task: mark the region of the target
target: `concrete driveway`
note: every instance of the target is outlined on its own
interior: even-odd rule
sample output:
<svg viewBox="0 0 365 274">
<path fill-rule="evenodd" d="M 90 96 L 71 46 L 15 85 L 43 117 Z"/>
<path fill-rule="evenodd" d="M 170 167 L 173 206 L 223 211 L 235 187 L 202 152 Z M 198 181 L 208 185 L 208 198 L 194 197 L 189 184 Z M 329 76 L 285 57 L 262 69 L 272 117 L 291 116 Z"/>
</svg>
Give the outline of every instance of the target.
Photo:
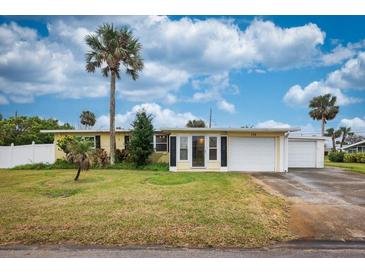
<svg viewBox="0 0 365 274">
<path fill-rule="evenodd" d="M 365 175 L 350 172 L 335 168 L 326 168 L 324 169 L 290 169 L 288 173 L 256 173 L 252 174 L 264 188 L 273 193 L 281 196 L 289 200 L 291 204 L 289 212 L 290 216 L 290 220 L 289 227 L 293 234 L 302 239 L 337 240 L 365 240 Z"/>
</svg>

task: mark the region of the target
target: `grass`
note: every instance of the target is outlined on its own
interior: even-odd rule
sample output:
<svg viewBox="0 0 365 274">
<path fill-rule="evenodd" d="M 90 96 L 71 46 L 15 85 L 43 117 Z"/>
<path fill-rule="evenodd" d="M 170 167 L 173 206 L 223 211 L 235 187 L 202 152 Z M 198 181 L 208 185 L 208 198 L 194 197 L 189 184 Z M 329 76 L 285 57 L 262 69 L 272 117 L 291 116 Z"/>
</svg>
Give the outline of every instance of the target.
<svg viewBox="0 0 365 274">
<path fill-rule="evenodd" d="M 326 166 L 343 168 L 344 169 L 355 172 L 360 173 L 365 173 L 365 163 L 352 163 L 336 162 L 332 162 L 327 159 L 326 158 L 325 163 Z"/>
<path fill-rule="evenodd" d="M 87 244 L 128 246 L 145 245 L 157 245 L 195 247 L 257 247 L 288 239 L 290 236 L 287 229 L 288 218 L 286 202 L 280 198 L 270 195 L 252 181 L 248 175 L 236 173 L 175 173 L 156 171 L 107 170 L 101 169 L 82 172 L 80 181 L 76 183 L 72 180 L 76 170 L 0 170 L 0 244 Z"/>
</svg>

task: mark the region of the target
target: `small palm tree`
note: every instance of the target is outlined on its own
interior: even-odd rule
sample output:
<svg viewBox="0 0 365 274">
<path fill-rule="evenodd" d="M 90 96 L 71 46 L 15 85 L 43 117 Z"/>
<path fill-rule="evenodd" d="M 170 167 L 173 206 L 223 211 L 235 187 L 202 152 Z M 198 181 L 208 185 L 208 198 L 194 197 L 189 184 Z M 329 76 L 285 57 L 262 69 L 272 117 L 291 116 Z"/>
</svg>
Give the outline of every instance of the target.
<svg viewBox="0 0 365 274">
<path fill-rule="evenodd" d="M 339 129 L 340 130 L 335 130 L 334 128 L 330 128 L 326 130 L 326 132 L 325 136 L 330 137 L 331 137 L 332 141 L 332 147 L 333 145 L 332 150 L 335 151 L 336 151 L 336 139 L 340 137 L 342 133 L 343 132 Z"/>
<path fill-rule="evenodd" d="M 110 161 L 113 165 L 115 161 L 115 149 L 116 145 L 115 134 L 115 100 L 116 78 L 120 79 L 120 74 L 121 66 L 125 69 L 125 73 L 130 76 L 133 80 L 137 79 L 144 66 L 141 56 L 141 50 L 142 46 L 127 27 L 123 27 L 119 29 L 110 24 L 104 24 L 98 28 L 95 35 L 91 34 L 86 37 L 86 43 L 91 49 L 86 55 L 86 70 L 91 73 L 95 72 L 96 68 L 101 68 L 103 76 L 108 77 L 110 74 L 110 105 L 109 109 L 110 115 Z"/>
<path fill-rule="evenodd" d="M 81 170 L 88 170 L 90 166 L 90 161 L 89 157 L 93 151 L 92 146 L 94 145 L 90 142 L 85 140 L 77 139 L 75 139 L 74 141 L 70 143 L 68 148 L 69 152 L 67 155 L 68 160 L 73 162 L 77 165 L 78 169 L 76 176 L 74 179 L 76 182 L 79 178 Z"/>
<path fill-rule="evenodd" d="M 85 128 L 91 127 L 95 125 L 96 120 L 95 115 L 93 112 L 89 111 L 82 111 L 82 113 L 80 115 L 80 123 L 85 126 Z"/>
<path fill-rule="evenodd" d="M 352 134 L 351 129 L 351 127 L 340 127 L 340 128 L 342 135 L 341 141 L 340 144 L 340 148 L 342 148 L 343 144 L 344 144 L 347 137 Z"/>
<path fill-rule="evenodd" d="M 326 95 L 314 97 L 310 102 L 308 107 L 312 109 L 309 113 L 310 117 L 314 120 L 321 120 L 321 136 L 324 136 L 325 129 L 325 125 L 329 119 L 330 120 L 331 120 L 335 118 L 339 111 L 339 106 L 336 105 L 337 97 L 330 94 L 326 94 Z"/>
</svg>

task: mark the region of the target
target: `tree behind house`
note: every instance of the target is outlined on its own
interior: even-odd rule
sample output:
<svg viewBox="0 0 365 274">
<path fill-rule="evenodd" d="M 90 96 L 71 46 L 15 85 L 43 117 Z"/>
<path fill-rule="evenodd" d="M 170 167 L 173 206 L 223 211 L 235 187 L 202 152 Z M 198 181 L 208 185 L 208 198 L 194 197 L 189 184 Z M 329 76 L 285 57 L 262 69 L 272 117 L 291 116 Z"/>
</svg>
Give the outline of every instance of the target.
<svg viewBox="0 0 365 274">
<path fill-rule="evenodd" d="M 336 139 L 340 137 L 342 132 L 341 130 L 335 130 L 334 128 L 330 128 L 326 130 L 325 136 L 330 137 L 331 137 L 332 143 L 332 151 L 336 151 Z"/>
<path fill-rule="evenodd" d="M 28 116 L 14 116 L 0 121 L 0 145 L 7 146 L 11 145 L 12 142 L 15 145 L 24 145 L 31 144 L 33 141 L 37 144 L 42 144 L 53 143 L 54 139 L 54 135 L 49 133 L 41 133 L 40 130 L 44 130 L 46 129 L 50 130 L 55 129 L 73 129 L 73 127 L 67 123 L 63 125 L 59 124 L 58 120 L 54 119 L 44 119 L 37 116 L 30 117 Z"/>
<path fill-rule="evenodd" d="M 129 144 L 129 148 L 130 160 L 138 165 L 145 165 L 147 162 L 149 157 L 153 151 L 153 137 L 154 131 L 152 123 L 152 116 L 148 114 L 144 110 L 137 113 L 135 119 L 132 123 L 132 129 L 130 135 Z"/>
<path fill-rule="evenodd" d="M 331 120 L 335 118 L 339 111 L 339 106 L 336 105 L 337 97 L 330 94 L 326 94 L 326 95 L 314 97 L 310 102 L 309 105 L 310 110 L 309 115 L 314 120 L 321 120 L 321 136 L 324 136 L 325 130 L 325 125 L 329 119 L 330 120 Z"/>
<path fill-rule="evenodd" d="M 89 111 L 82 111 L 82 113 L 80 115 L 80 122 L 86 129 L 94 126 L 96 121 L 95 114 L 93 112 Z"/>
<path fill-rule="evenodd" d="M 186 125 L 186 127 L 193 128 L 205 128 L 206 126 L 204 121 L 200 119 L 201 120 L 189 120 Z"/>
<path fill-rule="evenodd" d="M 350 135 L 352 134 L 351 129 L 351 127 L 340 127 L 340 130 L 342 134 L 340 145 L 340 148 L 342 148 L 345 143 L 346 138 Z"/>
</svg>

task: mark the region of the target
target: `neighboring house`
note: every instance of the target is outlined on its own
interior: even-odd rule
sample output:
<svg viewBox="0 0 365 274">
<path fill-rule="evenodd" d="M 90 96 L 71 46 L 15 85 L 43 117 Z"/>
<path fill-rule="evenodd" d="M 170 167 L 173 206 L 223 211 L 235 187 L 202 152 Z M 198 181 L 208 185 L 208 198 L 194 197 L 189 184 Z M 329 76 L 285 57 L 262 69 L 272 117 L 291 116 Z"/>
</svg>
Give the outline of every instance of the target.
<svg viewBox="0 0 365 274">
<path fill-rule="evenodd" d="M 362 141 L 349 145 L 342 147 L 342 149 L 344 152 L 351 153 L 365 153 L 365 140 L 362 140 Z"/>
<path fill-rule="evenodd" d="M 289 167 L 305 167 L 322 168 L 324 164 L 324 138 L 318 137 L 288 137 L 289 133 L 300 129 L 292 128 L 170 128 L 165 128 L 155 132 L 153 142 L 154 152 L 151 156 L 151 162 L 164 162 L 169 163 L 170 171 L 258 171 L 287 172 Z M 96 148 L 104 148 L 109 154 L 109 131 L 105 130 L 44 130 L 40 132 L 55 133 L 55 144 L 61 136 L 69 135 L 80 136 L 91 139 L 94 143 Z M 116 149 L 124 149 L 129 137 L 129 130 L 116 130 Z M 65 157 L 61 150 L 56 149 L 56 159 Z"/>
</svg>

